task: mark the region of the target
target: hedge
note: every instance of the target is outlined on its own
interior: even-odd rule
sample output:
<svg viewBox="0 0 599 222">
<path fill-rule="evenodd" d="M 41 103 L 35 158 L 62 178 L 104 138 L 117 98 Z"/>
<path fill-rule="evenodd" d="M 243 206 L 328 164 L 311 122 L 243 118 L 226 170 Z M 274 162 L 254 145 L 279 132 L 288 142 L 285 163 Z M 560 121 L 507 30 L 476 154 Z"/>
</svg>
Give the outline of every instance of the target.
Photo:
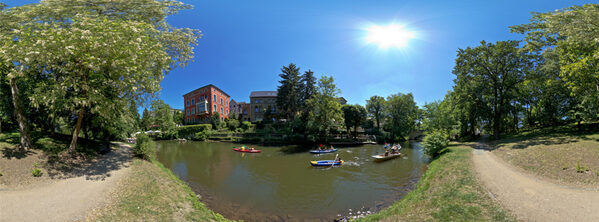
<svg viewBox="0 0 599 222">
<path fill-rule="evenodd" d="M 182 126 L 178 128 L 178 138 L 182 138 L 191 139 L 197 134 L 195 133 L 204 132 L 212 129 L 212 125 L 210 124 L 200 124 L 198 125 L 194 125 Z"/>
</svg>

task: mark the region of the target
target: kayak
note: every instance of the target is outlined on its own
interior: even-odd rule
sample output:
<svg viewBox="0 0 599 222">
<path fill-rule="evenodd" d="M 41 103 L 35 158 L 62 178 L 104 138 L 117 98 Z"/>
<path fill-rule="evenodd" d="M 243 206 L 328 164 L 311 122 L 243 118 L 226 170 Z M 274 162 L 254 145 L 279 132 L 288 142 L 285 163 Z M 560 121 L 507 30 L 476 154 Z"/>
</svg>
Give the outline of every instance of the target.
<svg viewBox="0 0 599 222">
<path fill-rule="evenodd" d="M 314 166 L 325 166 L 340 165 L 344 162 L 343 160 L 335 162 L 334 160 L 323 160 L 319 161 L 310 161 L 311 165 Z"/>
<path fill-rule="evenodd" d="M 233 148 L 234 151 L 240 152 L 255 153 L 259 153 L 262 151 L 260 150 L 253 149 L 255 150 L 245 149 L 243 150 L 239 148 Z"/>
<path fill-rule="evenodd" d="M 309 152 L 313 154 L 329 153 L 335 152 L 338 150 L 336 149 L 330 149 L 326 150 L 310 150 Z"/>
<path fill-rule="evenodd" d="M 389 154 L 386 156 L 383 154 L 371 156 L 376 160 L 374 161 L 382 161 L 391 159 L 401 156 L 401 153 L 398 153 L 394 154 Z"/>
</svg>

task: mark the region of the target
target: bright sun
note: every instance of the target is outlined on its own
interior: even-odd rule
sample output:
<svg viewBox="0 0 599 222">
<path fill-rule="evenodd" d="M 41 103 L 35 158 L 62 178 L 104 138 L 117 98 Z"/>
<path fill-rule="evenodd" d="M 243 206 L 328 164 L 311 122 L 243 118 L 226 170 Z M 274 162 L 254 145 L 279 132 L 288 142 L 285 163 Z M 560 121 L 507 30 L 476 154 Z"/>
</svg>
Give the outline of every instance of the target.
<svg viewBox="0 0 599 222">
<path fill-rule="evenodd" d="M 400 48 L 405 47 L 407 43 L 410 39 L 414 37 L 414 33 L 410 31 L 404 29 L 404 27 L 396 24 L 392 24 L 387 26 L 380 26 L 374 25 L 367 29 L 368 33 L 367 40 L 370 43 L 376 43 L 381 48 L 386 49 L 392 47 Z"/>
</svg>

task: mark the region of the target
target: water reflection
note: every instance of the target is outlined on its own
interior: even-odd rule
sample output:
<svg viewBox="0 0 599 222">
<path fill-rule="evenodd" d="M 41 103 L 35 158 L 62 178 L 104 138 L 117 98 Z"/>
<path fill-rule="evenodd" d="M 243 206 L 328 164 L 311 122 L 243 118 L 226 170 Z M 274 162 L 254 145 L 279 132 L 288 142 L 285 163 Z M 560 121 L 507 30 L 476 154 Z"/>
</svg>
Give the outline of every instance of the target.
<svg viewBox="0 0 599 222">
<path fill-rule="evenodd" d="M 237 144 L 214 142 L 196 142 L 180 143 L 168 141 L 157 142 L 158 150 L 158 160 L 189 184 L 193 190 L 202 195 L 202 200 L 210 208 L 228 218 L 250 221 L 307 220 L 330 220 L 338 214 L 346 214 L 349 209 L 359 209 L 363 207 L 373 210 L 387 206 L 407 193 L 414 185 L 426 168 L 426 160 L 417 143 L 403 144 L 403 157 L 379 163 L 373 162 L 371 156 L 383 152 L 382 146 L 374 145 L 339 149 L 338 155 L 347 162 L 338 167 L 316 168 L 309 165 L 309 160 L 333 159 L 336 153 L 315 155 L 307 153 L 285 153 L 282 149 L 289 150 L 295 147 L 268 147 L 254 146 L 263 152 L 248 154 L 231 151 Z"/>
</svg>

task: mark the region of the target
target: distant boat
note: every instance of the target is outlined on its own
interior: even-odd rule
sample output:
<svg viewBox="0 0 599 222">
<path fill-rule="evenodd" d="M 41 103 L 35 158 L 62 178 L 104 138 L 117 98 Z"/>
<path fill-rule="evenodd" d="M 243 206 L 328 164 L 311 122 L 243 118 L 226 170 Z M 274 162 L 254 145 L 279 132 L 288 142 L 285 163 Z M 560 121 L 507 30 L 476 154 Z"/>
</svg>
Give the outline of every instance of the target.
<svg viewBox="0 0 599 222">
<path fill-rule="evenodd" d="M 239 152 L 254 153 L 260 153 L 261 151 L 262 150 L 257 150 L 252 148 L 248 149 L 247 148 L 245 149 L 237 148 L 233 148 L 233 150 Z"/>
<path fill-rule="evenodd" d="M 376 155 L 372 156 L 375 160 L 376 161 L 383 161 L 395 158 L 401 156 L 401 153 L 390 154 L 390 152 L 386 157 L 384 154 Z"/>
<path fill-rule="evenodd" d="M 309 152 L 313 154 L 329 153 L 335 152 L 338 150 L 336 149 L 329 149 L 325 150 L 310 150 Z"/>
<path fill-rule="evenodd" d="M 343 160 L 339 161 L 329 160 L 323 160 L 319 161 L 312 161 L 310 162 L 312 166 L 327 166 L 340 165 L 344 162 Z"/>
</svg>

